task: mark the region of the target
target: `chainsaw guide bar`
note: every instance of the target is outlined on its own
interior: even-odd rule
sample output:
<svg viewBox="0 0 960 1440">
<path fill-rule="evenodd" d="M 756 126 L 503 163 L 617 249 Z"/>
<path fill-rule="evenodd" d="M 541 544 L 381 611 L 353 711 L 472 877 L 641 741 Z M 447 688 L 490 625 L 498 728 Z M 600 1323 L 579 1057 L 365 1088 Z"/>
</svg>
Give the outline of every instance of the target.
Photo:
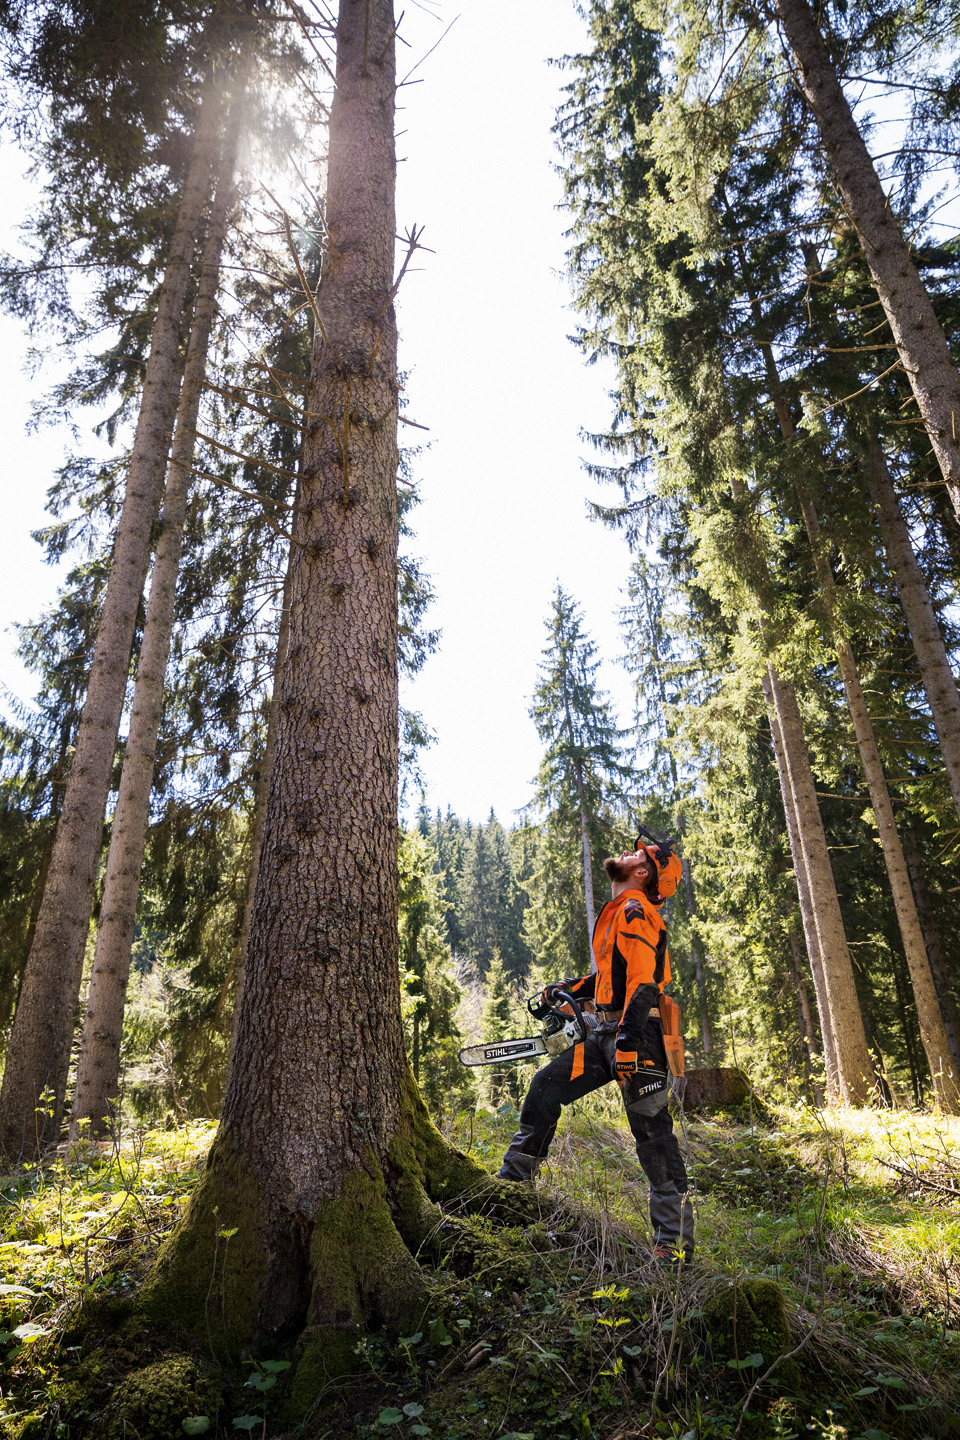
<svg viewBox="0 0 960 1440">
<path fill-rule="evenodd" d="M 531 1059 L 548 1053 L 545 1043 L 540 1036 L 523 1039 L 512 1040 L 468 1047 L 459 1052 L 460 1062 L 468 1066 L 490 1064 L 499 1062 Z"/>
</svg>

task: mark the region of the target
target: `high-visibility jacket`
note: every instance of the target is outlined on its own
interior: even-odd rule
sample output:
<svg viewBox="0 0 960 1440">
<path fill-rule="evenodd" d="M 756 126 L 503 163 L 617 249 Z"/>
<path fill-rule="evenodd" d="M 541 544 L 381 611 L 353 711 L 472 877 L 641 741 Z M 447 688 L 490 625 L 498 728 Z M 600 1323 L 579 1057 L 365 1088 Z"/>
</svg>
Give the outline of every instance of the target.
<svg viewBox="0 0 960 1440">
<path fill-rule="evenodd" d="M 618 1029 L 618 1044 L 629 1041 L 632 1048 L 639 1044 L 650 1009 L 671 977 L 665 925 L 658 910 L 640 889 L 628 889 L 605 905 L 596 920 L 593 938 L 593 949 L 596 972 L 567 983 L 566 989 L 581 999 L 592 999 L 599 1008 L 623 1012 Z"/>
</svg>

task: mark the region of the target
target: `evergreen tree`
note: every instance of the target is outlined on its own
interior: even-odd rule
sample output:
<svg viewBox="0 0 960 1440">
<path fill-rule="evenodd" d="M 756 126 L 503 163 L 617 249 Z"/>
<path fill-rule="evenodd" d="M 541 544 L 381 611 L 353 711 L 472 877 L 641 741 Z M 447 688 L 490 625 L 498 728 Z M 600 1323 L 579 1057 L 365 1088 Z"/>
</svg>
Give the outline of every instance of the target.
<svg viewBox="0 0 960 1440">
<path fill-rule="evenodd" d="M 388 0 L 372 0 L 367 8 L 342 0 L 336 30 L 336 85 L 331 106 L 326 223 L 337 249 L 310 301 L 317 328 L 307 409 L 330 422 L 312 429 L 304 452 L 302 501 L 295 518 L 291 561 L 289 642 L 281 680 L 277 743 L 253 914 L 237 1043 L 218 1137 L 187 1214 L 153 1273 L 142 1301 L 143 1313 L 201 1331 L 209 1314 L 207 1264 L 220 1226 L 235 1227 L 248 1258 L 235 1273 L 241 1289 L 217 1326 L 227 1350 L 237 1354 L 255 1337 L 310 1325 L 292 1387 L 306 1410 L 316 1397 L 314 1377 L 352 1368 L 358 1322 L 405 1326 L 420 1314 L 428 1291 L 414 1255 L 440 1230 L 426 1187 L 449 1194 L 476 1184 L 478 1170 L 452 1154 L 424 1112 L 404 1058 L 398 965 L 397 896 L 397 629 L 395 233 L 395 18 Z"/>
<path fill-rule="evenodd" d="M 483 1009 L 481 1041 L 487 1043 L 516 1037 L 527 1032 L 525 1027 L 529 1027 L 530 1018 L 519 998 L 515 984 L 511 981 L 498 950 L 494 949 L 486 976 L 487 996 Z M 494 1110 L 507 1103 L 519 1108 L 522 1092 L 522 1079 L 519 1065 L 493 1066 L 485 1067 L 484 1080 L 487 1097 Z"/>
<path fill-rule="evenodd" d="M 628 772 L 621 758 L 620 735 L 605 697 L 596 686 L 596 646 L 584 630 L 579 605 L 557 585 L 551 618 L 545 623 L 549 636 L 530 713 L 546 751 L 536 779 L 536 802 L 545 819 L 545 829 L 554 864 L 560 858 L 572 881 L 574 856 L 579 851 L 579 923 L 588 951 L 596 916 L 593 886 L 603 871 L 599 864 L 614 844 L 610 813 L 622 800 L 624 779 Z M 574 894 L 568 883 L 569 899 Z"/>
</svg>

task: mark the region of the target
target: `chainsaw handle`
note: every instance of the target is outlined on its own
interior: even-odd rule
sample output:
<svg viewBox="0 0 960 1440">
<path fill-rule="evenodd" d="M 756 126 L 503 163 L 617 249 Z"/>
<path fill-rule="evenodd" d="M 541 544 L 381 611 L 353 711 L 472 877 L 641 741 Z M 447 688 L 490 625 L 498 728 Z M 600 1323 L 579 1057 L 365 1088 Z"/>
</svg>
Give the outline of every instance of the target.
<svg viewBox="0 0 960 1440">
<path fill-rule="evenodd" d="M 555 1007 L 561 1004 L 569 1004 L 572 1008 L 578 1031 L 578 1043 L 586 1039 L 588 1032 L 579 1000 L 566 990 L 558 989 L 556 993 Z"/>
</svg>

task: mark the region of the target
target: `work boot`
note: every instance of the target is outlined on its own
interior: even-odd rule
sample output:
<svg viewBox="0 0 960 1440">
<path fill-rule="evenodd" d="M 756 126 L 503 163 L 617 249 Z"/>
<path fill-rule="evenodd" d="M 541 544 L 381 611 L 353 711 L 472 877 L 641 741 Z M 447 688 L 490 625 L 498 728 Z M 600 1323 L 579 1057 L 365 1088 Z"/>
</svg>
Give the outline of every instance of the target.
<svg viewBox="0 0 960 1440">
<path fill-rule="evenodd" d="M 539 1157 L 508 1151 L 501 1168 L 497 1173 L 496 1178 L 522 1184 L 532 1184 L 536 1173 L 542 1163 Z"/>
<path fill-rule="evenodd" d="M 651 1253 L 653 1258 L 659 1265 L 676 1270 L 680 1269 L 691 1262 L 692 1254 L 680 1248 L 676 1243 L 672 1244 L 661 1242 L 654 1247 Z"/>
</svg>

